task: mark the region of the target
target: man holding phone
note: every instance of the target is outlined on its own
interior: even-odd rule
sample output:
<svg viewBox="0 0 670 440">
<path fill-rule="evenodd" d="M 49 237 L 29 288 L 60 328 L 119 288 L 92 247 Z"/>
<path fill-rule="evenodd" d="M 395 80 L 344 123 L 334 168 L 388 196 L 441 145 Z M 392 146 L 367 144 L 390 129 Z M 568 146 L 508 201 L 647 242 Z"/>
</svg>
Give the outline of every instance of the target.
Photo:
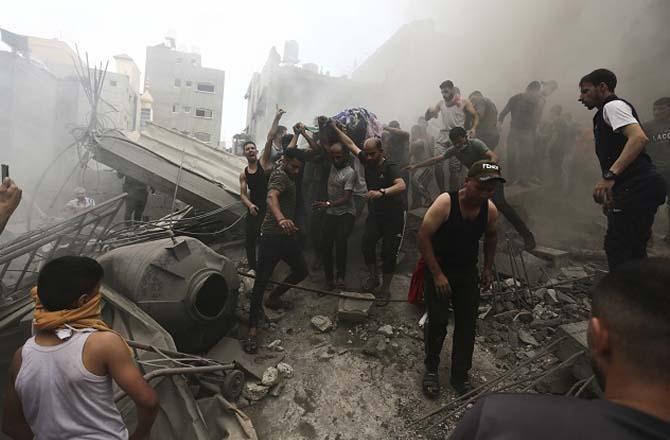
<svg viewBox="0 0 670 440">
<path fill-rule="evenodd" d="M 11 216 L 20 203 L 22 192 L 17 186 L 9 177 L 9 170 L 8 165 L 2 164 L 2 182 L 0 185 L 0 234 L 2 233 Z"/>
</svg>

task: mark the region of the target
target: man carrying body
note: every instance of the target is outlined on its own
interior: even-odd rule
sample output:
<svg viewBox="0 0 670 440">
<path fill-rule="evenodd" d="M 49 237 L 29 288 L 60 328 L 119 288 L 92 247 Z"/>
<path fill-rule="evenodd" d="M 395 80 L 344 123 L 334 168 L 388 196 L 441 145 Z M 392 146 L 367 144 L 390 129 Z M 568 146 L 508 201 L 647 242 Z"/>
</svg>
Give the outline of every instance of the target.
<svg viewBox="0 0 670 440">
<path fill-rule="evenodd" d="M 631 105 L 614 94 L 617 81 L 615 74 L 607 69 L 598 69 L 580 79 L 580 101 L 589 109 L 598 108 L 593 120 L 596 152 L 602 171 L 602 179 L 595 186 L 593 196 L 596 203 L 602 205 L 608 219 L 608 227 L 605 238 L 605 250 L 610 271 L 629 260 L 647 257 L 646 245 L 651 235 L 651 229 L 658 206 L 664 203 L 666 194 L 665 185 L 645 149 L 648 139 L 641 127 L 635 110 Z"/>
<path fill-rule="evenodd" d="M 582 399 L 570 397 L 530 394 L 504 394 L 490 395 L 478 400 L 474 407 L 467 411 L 451 436 L 451 440 L 497 440 L 508 439 L 521 440 L 606 439 L 629 440 L 658 440 L 670 438 L 670 352 L 667 345 L 670 332 L 670 304 L 666 288 L 670 284 L 669 259 L 650 258 L 625 263 L 602 279 L 592 293 L 592 316 L 588 323 L 587 338 L 591 360 L 597 381 L 604 390 L 604 399 Z"/>
<path fill-rule="evenodd" d="M 529 176 L 533 174 L 531 164 L 535 158 L 535 151 L 536 135 L 545 100 L 540 92 L 541 84 L 537 81 L 533 81 L 528 85 L 525 93 L 520 93 L 511 97 L 505 107 L 500 113 L 498 119 L 500 125 L 502 125 L 507 115 L 511 113 L 511 127 L 508 137 L 507 147 L 509 162 L 510 173 L 518 183 L 526 186 L 529 182 Z"/>
<path fill-rule="evenodd" d="M 244 344 L 244 350 L 248 353 L 256 353 L 258 349 L 257 334 L 257 327 L 262 315 L 263 294 L 277 264 L 282 260 L 290 266 L 291 272 L 282 282 L 290 284 L 298 284 L 309 275 L 298 237 L 298 229 L 296 225 L 297 195 L 296 180 L 303 165 L 302 158 L 295 147 L 285 150 L 281 164 L 272 171 L 267 187 L 267 211 L 261 227 L 256 279 L 253 288 L 251 301 L 248 338 Z M 265 302 L 265 306 L 274 310 L 291 308 L 291 304 L 280 297 L 289 289 L 278 285 L 270 294 Z"/>
<path fill-rule="evenodd" d="M 397 255 L 403 237 L 405 222 L 405 208 L 402 193 L 407 190 L 397 165 L 385 158 L 381 140 L 377 138 L 368 138 L 364 143 L 364 150 L 359 149 L 353 141 L 332 122 L 333 128 L 338 135 L 340 140 L 365 166 L 365 177 L 368 190 L 368 215 L 362 240 L 362 250 L 365 262 L 368 267 L 369 275 L 363 289 L 372 293 L 379 285 L 379 280 L 377 275 L 376 252 L 376 244 L 381 238 L 382 242 L 382 261 L 383 277 L 381 289 L 378 295 L 378 305 L 382 306 L 387 304 L 390 297 L 390 285 L 395 271 Z"/>
<path fill-rule="evenodd" d="M 670 97 L 664 97 L 655 101 L 653 105 L 653 120 L 643 124 L 643 128 L 649 139 L 647 150 L 654 163 L 659 173 L 664 179 L 666 184 L 666 188 L 670 188 Z M 670 244 L 670 228 L 663 241 Z M 668 212 L 670 217 L 670 198 L 668 201 Z"/>
<path fill-rule="evenodd" d="M 438 372 L 439 358 L 447 331 L 449 304 L 453 305 L 455 323 L 450 384 L 461 396 L 472 389 L 468 375 L 472 362 L 479 302 L 479 284 L 477 264 L 479 252 L 479 240 L 485 233 L 484 250 L 484 267 L 481 275 L 482 287 L 486 288 L 491 284 L 493 277 L 492 269 L 497 241 L 496 225 L 497 209 L 490 199 L 498 183 L 504 183 L 499 165 L 491 161 L 479 161 L 471 166 L 464 186 L 458 191 L 441 194 L 427 211 L 418 233 L 418 246 L 426 265 L 424 299 L 428 316 L 424 336 L 426 357 L 423 390 L 427 397 L 436 398 L 440 391 Z"/>
<path fill-rule="evenodd" d="M 494 151 L 499 142 L 500 135 L 497 123 L 498 115 L 497 107 L 493 101 L 486 97 L 479 91 L 475 91 L 470 94 L 469 98 L 476 111 L 479 116 L 479 123 L 476 130 L 477 138 L 484 142 L 490 150 Z"/>
<path fill-rule="evenodd" d="M 441 147 L 436 149 L 436 153 L 443 153 L 448 142 L 448 135 L 450 130 L 455 127 L 465 127 L 466 113 L 472 118 L 472 125 L 468 133 L 471 138 L 477 137 L 477 131 L 480 119 L 478 114 L 471 102 L 467 99 L 463 99 L 457 91 L 452 81 L 446 80 L 440 84 L 440 88 L 443 99 L 439 101 L 436 105 L 427 109 L 425 113 L 426 122 L 441 114 L 442 125 L 439 137 L 435 143 Z M 449 163 L 449 182 L 450 190 L 455 190 L 460 185 L 460 174 L 462 171 L 462 167 L 456 158 L 452 158 Z M 444 192 L 444 188 L 440 188 L 440 192 Z"/>
<path fill-rule="evenodd" d="M 331 291 L 334 287 L 344 291 L 346 270 L 348 239 L 353 229 L 356 211 L 353 199 L 353 191 L 358 176 L 347 160 L 348 156 L 341 143 L 335 143 L 328 148 L 331 164 L 327 185 L 327 199 L 314 202 L 314 209 L 325 210 L 325 215 L 323 223 L 321 243 L 322 247 L 322 258 L 327 289 Z M 337 275 L 334 282 L 333 271 L 333 247 L 335 247 Z"/>
<path fill-rule="evenodd" d="M 446 150 L 444 154 L 409 166 L 409 170 L 414 170 L 424 167 L 430 166 L 436 163 L 446 160 L 451 157 L 456 157 L 463 165 L 469 169 L 475 162 L 486 160 L 498 163 L 498 157 L 493 151 L 489 150 L 485 144 L 479 139 L 468 139 L 466 131 L 461 127 L 456 127 L 449 132 L 450 140 L 450 146 Z M 536 244 L 535 239 L 532 233 L 516 211 L 506 200 L 502 183 L 497 183 L 492 199 L 497 208 L 514 227 L 524 241 L 524 248 L 529 251 L 535 248 Z"/>
<path fill-rule="evenodd" d="M 73 439 L 77 438 L 144 439 L 148 437 L 159 407 L 158 395 L 145 380 L 133 361 L 129 347 L 119 335 L 111 331 L 101 319 L 100 311 L 101 295 L 99 291 L 104 270 L 96 261 L 88 257 L 66 256 L 48 262 L 40 271 L 37 288 L 32 292 L 35 303 L 33 326 L 34 334 L 15 354 L 10 367 L 3 422 L 3 432 L 15 439 Z M 112 380 L 134 401 L 137 409 L 137 428 L 129 438 L 127 429 L 115 404 Z"/>
<path fill-rule="evenodd" d="M 83 211 L 87 209 L 95 206 L 95 201 L 91 198 L 86 196 L 86 190 L 82 187 L 77 187 L 74 191 L 75 198 L 67 202 L 64 209 L 67 215 L 74 216 Z"/>
<path fill-rule="evenodd" d="M 256 271 L 256 247 L 261 225 L 266 213 L 267 181 L 268 177 L 263 166 L 259 162 L 255 143 L 251 141 L 246 141 L 243 146 L 244 154 L 247 159 L 248 163 L 244 170 L 239 176 L 240 184 L 240 197 L 243 204 L 247 207 L 248 211 L 246 219 L 245 238 L 247 261 L 250 269 Z"/>
<path fill-rule="evenodd" d="M 22 190 L 18 188 L 14 182 L 8 177 L 2 182 L 0 182 L 0 234 L 3 232 L 10 218 L 20 203 L 22 195 Z"/>
</svg>

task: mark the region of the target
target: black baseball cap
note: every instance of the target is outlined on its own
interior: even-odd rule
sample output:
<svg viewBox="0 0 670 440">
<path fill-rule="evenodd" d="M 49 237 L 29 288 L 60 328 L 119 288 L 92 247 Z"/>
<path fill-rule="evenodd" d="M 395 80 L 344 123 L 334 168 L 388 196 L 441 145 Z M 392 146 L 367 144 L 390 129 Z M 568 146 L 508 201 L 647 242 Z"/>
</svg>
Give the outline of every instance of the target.
<svg viewBox="0 0 670 440">
<path fill-rule="evenodd" d="M 502 177 L 500 165 L 494 162 L 487 160 L 483 160 L 474 163 L 469 169 L 468 173 L 468 177 L 477 179 L 482 182 L 493 181 L 495 180 L 504 183 L 507 181 Z"/>
</svg>

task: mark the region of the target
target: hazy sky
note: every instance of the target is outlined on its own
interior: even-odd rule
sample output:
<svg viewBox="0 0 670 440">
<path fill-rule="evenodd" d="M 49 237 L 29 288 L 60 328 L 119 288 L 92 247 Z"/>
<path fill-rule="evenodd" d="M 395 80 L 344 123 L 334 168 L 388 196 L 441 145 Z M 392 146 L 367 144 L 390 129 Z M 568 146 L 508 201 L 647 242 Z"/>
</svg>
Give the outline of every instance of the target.
<svg viewBox="0 0 670 440">
<path fill-rule="evenodd" d="M 1 7 L 0 26 L 14 32 L 46 38 L 58 38 L 89 53 L 96 60 L 106 60 L 119 53 L 128 53 L 144 72 L 145 46 L 161 43 L 170 29 L 177 33 L 177 47 L 198 48 L 203 58 L 203 66 L 226 70 L 222 137 L 227 140 L 245 127 L 246 111 L 245 93 L 253 72 L 261 69 L 272 45 L 282 54 L 284 40 L 294 39 L 300 43 L 300 61 L 317 63 L 333 75 L 351 74 L 356 62 L 360 63 L 403 24 L 422 16 L 415 0 L 340 0 L 334 3 L 309 0 L 263 1 L 258 0 L 234 1 L 227 0 L 173 1 L 120 0 L 102 3 L 89 0 L 45 1 L 8 1 Z"/>
</svg>

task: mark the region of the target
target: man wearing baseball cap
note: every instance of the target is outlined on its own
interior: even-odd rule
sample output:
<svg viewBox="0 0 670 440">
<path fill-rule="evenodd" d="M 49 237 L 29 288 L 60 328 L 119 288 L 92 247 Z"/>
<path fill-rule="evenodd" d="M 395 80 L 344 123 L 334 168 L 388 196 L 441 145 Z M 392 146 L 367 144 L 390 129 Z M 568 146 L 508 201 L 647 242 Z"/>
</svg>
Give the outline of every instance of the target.
<svg viewBox="0 0 670 440">
<path fill-rule="evenodd" d="M 484 265 L 481 275 L 481 286 L 485 288 L 491 285 L 493 277 L 492 269 L 497 241 L 496 222 L 498 211 L 490 200 L 497 186 L 505 182 L 498 164 L 488 160 L 475 162 L 471 165 L 463 187 L 458 191 L 443 193 L 435 200 L 426 213 L 418 233 L 418 246 L 426 265 L 424 295 L 428 318 L 424 331 L 426 371 L 423 380 L 423 390 L 428 398 L 437 398 L 440 390 L 438 374 L 439 357 L 447 331 L 449 304 L 453 306 L 455 323 L 450 380 L 451 385 L 461 396 L 472 389 L 468 374 L 472 363 L 479 298 L 479 276 L 477 267 L 480 237 L 484 234 Z"/>
</svg>

